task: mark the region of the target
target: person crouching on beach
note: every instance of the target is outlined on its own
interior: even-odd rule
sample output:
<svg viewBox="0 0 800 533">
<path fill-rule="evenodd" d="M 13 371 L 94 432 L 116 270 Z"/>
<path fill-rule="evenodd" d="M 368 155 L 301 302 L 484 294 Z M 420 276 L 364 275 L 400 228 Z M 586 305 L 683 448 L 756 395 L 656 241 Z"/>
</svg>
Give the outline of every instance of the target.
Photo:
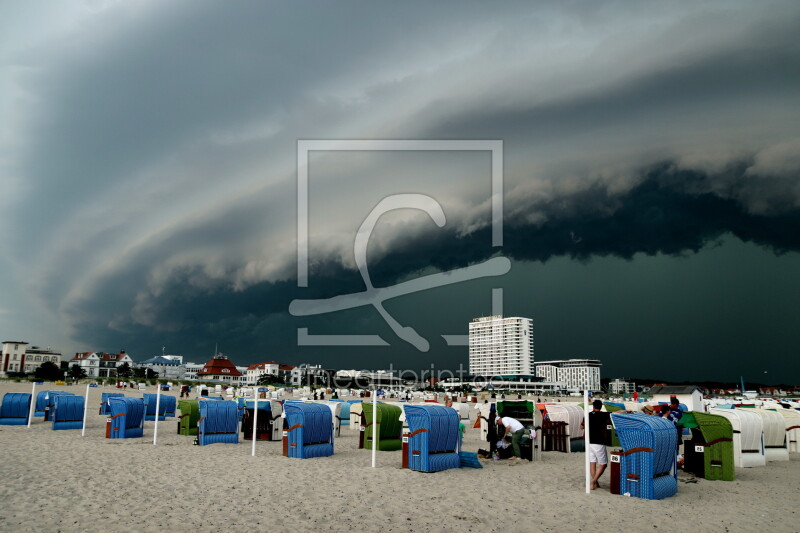
<svg viewBox="0 0 800 533">
<path fill-rule="evenodd" d="M 505 432 L 500 438 L 501 441 L 511 434 L 512 446 L 514 457 L 509 458 L 512 460 L 516 460 L 521 458 L 521 452 L 520 443 L 524 430 L 524 426 L 516 419 L 509 417 L 497 417 L 498 430 L 498 434 L 500 427 L 505 428 Z"/>
</svg>

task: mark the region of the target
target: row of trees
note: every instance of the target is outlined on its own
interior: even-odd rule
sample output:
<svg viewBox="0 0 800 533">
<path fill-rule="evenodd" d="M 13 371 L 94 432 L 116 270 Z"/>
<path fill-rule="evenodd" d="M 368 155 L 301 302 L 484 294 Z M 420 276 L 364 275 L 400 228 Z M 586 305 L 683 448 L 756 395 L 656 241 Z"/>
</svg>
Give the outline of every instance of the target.
<svg viewBox="0 0 800 533">
<path fill-rule="evenodd" d="M 34 378 L 46 381 L 54 381 L 62 379 L 66 370 L 68 378 L 81 379 L 87 377 L 86 371 L 81 366 L 74 364 L 67 369 L 63 369 L 52 362 L 48 361 L 43 363 L 34 370 Z M 158 373 L 148 368 L 133 368 L 126 362 L 121 365 L 116 369 L 117 373 L 117 377 L 125 379 L 129 378 L 140 379 L 154 379 L 158 377 Z"/>
</svg>

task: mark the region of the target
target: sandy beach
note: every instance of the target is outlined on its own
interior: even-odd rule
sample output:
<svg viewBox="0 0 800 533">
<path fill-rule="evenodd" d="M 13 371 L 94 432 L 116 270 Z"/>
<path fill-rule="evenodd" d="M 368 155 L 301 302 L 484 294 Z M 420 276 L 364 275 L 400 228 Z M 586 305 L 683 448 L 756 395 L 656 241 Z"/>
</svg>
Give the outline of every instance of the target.
<svg viewBox="0 0 800 533">
<path fill-rule="evenodd" d="M 708 481 L 680 473 L 678 495 L 663 501 L 648 501 L 609 494 L 607 474 L 602 487 L 588 495 L 584 491 L 583 453 L 544 453 L 541 462 L 483 461 L 484 469 L 461 469 L 428 474 L 400 469 L 400 452 L 378 452 L 378 469 L 370 468 L 371 452 L 357 449 L 357 432 L 344 428 L 336 441 L 334 457 L 305 460 L 282 458 L 280 442 L 258 441 L 256 457 L 251 457 L 251 442 L 242 440 L 238 445 L 193 446 L 193 437 L 177 435 L 175 418 L 159 423 L 158 444 L 153 446 L 153 422 L 146 422 L 144 439 L 105 440 L 105 417 L 98 414 L 100 392 L 116 390 L 109 387 L 91 388 L 86 437 L 78 431 L 55 431 L 41 418 L 35 418 L 30 429 L 23 426 L 0 426 L 3 471 L 0 531 L 241 531 L 247 529 L 282 531 L 369 531 L 398 532 L 452 531 L 649 531 L 653 530 L 752 531 L 800 531 L 800 455 L 792 453 L 790 463 L 770 463 L 764 468 L 736 469 L 736 482 Z M 464 443 L 466 452 L 483 447 L 478 429 L 468 429 Z M 2 382 L 0 392 L 31 392 L 30 383 Z M 83 395 L 84 386 L 60 387 L 47 384 L 45 389 L 65 389 Z"/>
</svg>

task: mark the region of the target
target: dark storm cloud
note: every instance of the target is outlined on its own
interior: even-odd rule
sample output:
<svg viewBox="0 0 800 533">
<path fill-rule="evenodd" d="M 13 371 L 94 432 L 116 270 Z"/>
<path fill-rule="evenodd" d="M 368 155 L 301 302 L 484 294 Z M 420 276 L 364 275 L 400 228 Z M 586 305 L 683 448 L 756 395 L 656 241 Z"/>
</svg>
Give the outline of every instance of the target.
<svg viewBox="0 0 800 533">
<path fill-rule="evenodd" d="M 751 242 L 778 254 L 800 251 L 800 210 L 795 209 L 770 217 L 748 213 L 739 203 L 709 193 L 697 194 L 685 192 L 694 184 L 711 178 L 696 172 L 679 171 L 666 164 L 646 171 L 639 185 L 622 196 L 597 188 L 564 198 L 553 204 L 531 207 L 550 212 L 546 222 L 537 226 L 508 222 L 503 253 L 515 260 L 545 262 L 560 255 L 587 262 L 598 255 L 631 259 L 637 254 L 682 256 L 696 252 L 730 234 L 745 242 Z M 168 287 L 163 287 L 145 327 L 132 322 L 111 335 L 99 316 L 82 322 L 81 334 L 93 338 L 127 338 L 127 345 L 162 342 L 207 351 L 209 339 L 224 339 L 225 349 L 247 359 L 292 352 L 297 327 L 308 327 L 309 319 L 297 320 L 287 315 L 288 303 L 295 298 L 324 298 L 365 289 L 358 274 L 335 262 L 316 265 L 311 289 L 297 289 L 293 280 L 275 283 L 261 283 L 236 292 L 225 286 L 197 282 L 205 276 L 196 270 L 173 273 Z M 430 269 L 449 270 L 489 258 L 492 253 L 485 230 L 463 237 L 452 231 L 437 230 L 422 235 L 369 266 L 377 286 L 391 285 L 411 273 Z M 408 365 L 427 365 L 428 355 L 409 353 L 403 347 L 383 352 L 386 358 L 400 358 Z M 315 326 L 353 328 L 352 318 L 333 317 L 310 319 Z M 365 330 L 382 331 L 386 339 L 394 338 L 377 316 L 360 319 Z M 426 327 L 424 318 L 421 327 L 436 336 L 436 327 Z M 358 350 L 350 349 L 344 360 L 352 360 Z M 747 164 L 730 171 L 742 175 Z M 327 360 L 339 361 L 335 351 Z M 461 357 L 453 357 L 452 365 L 456 365 Z M 361 355 L 364 365 L 370 360 Z"/>
</svg>

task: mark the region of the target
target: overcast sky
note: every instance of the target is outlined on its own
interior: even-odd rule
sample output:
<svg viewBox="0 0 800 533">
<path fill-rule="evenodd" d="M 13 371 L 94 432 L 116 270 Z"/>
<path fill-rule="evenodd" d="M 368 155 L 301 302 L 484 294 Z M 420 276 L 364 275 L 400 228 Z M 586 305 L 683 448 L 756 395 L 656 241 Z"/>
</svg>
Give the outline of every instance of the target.
<svg viewBox="0 0 800 533">
<path fill-rule="evenodd" d="M 63 352 L 127 350 L 138 361 L 166 350 L 203 363 L 217 345 L 239 365 L 271 360 L 346 368 L 428 368 L 467 365 L 467 348 L 447 346 L 440 335 L 465 335 L 470 318 L 491 313 L 491 288 L 504 288 L 504 314 L 534 318 L 535 359 L 600 358 L 605 376 L 800 382 L 800 19 L 800 5 L 796 1 L 647 3 L 623 2 L 524 3 L 499 9 L 492 3 L 93 1 L 66 3 L 4 2 L 0 19 L 0 337 L 53 347 Z M 304 318 L 287 312 L 292 299 L 323 298 L 365 290 L 352 252 L 357 228 L 381 198 L 398 193 L 421 193 L 436 199 L 447 219 L 442 229 L 421 211 L 401 210 L 381 217 L 369 243 L 369 268 L 376 288 L 466 266 L 500 255 L 513 260 L 510 273 L 463 283 L 386 301 L 386 311 L 430 341 L 430 351 L 421 352 L 397 337 L 374 308 L 366 307 Z M 488 152 L 313 152 L 309 160 L 309 288 L 297 287 L 297 139 L 483 139 L 503 141 L 504 246 L 491 247 L 491 158 Z M 388 345 L 380 347 L 297 346 L 298 327 L 315 334 L 380 335 Z"/>
</svg>

